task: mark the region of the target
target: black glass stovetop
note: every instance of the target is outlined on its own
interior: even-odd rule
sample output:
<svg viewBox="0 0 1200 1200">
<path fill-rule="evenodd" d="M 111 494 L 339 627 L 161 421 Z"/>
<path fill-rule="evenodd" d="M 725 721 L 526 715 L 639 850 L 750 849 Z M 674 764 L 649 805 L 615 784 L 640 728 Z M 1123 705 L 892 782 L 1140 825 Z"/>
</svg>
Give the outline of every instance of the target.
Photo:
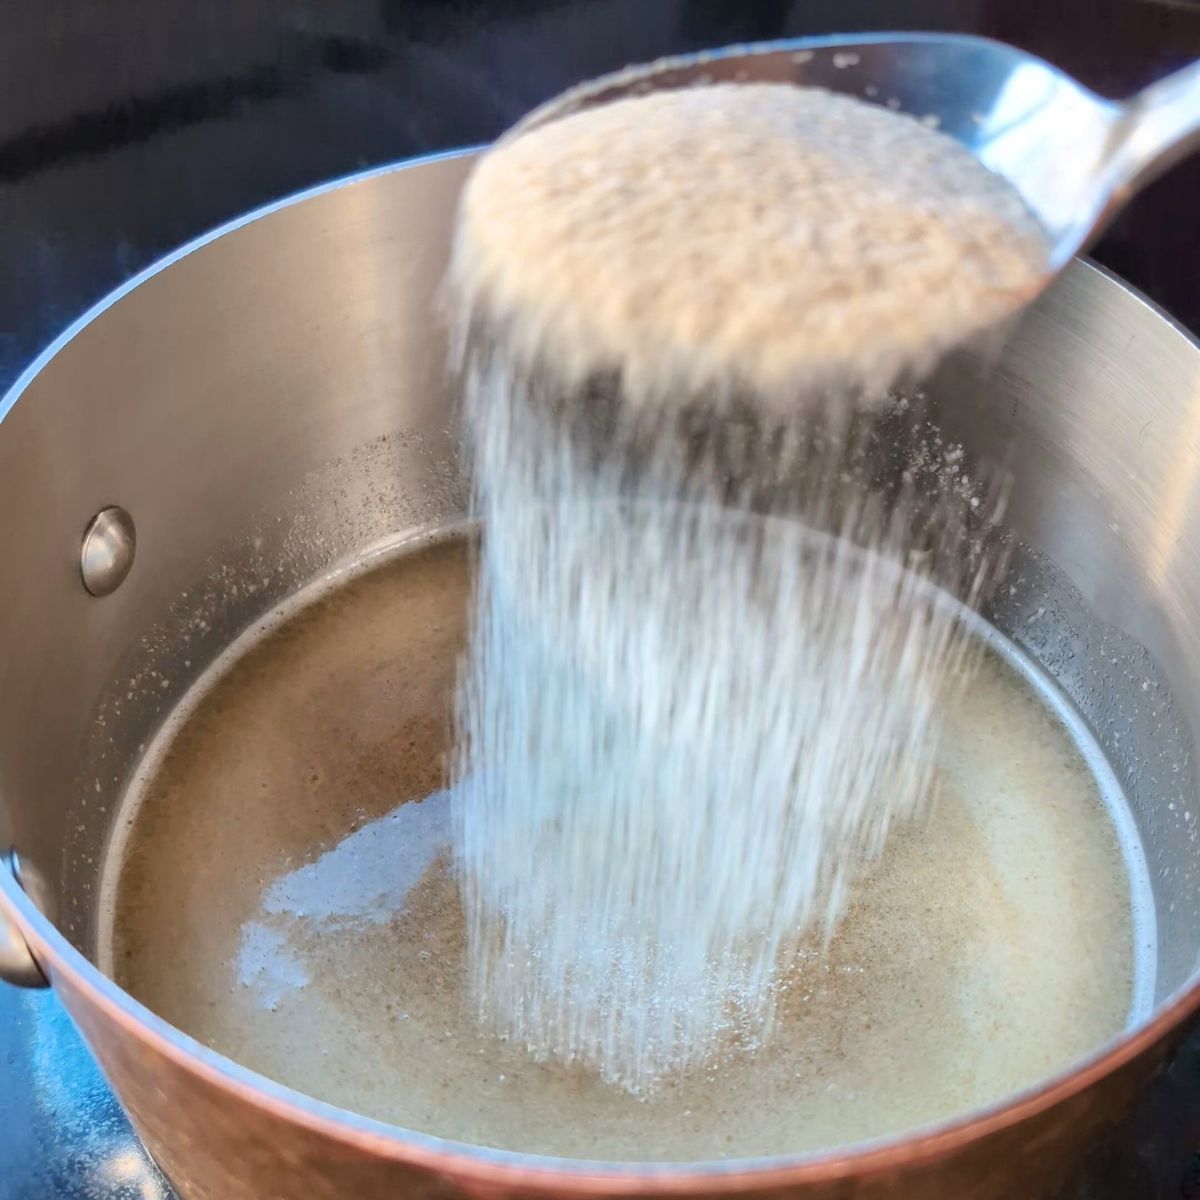
<svg viewBox="0 0 1200 1200">
<path fill-rule="evenodd" d="M 1021 45 L 1066 68 L 1101 93 L 1121 96 L 1200 55 L 1199 0 L 511 0 L 0 0 L 0 394 L 42 347 L 95 300 L 160 255 L 235 215 L 323 180 L 422 153 L 487 141 L 535 104 L 584 77 L 662 54 L 751 40 L 870 29 L 939 29 L 983 33 Z M 88 1052 L 53 996 L 0 987 L 0 1200 L 161 1200 L 171 1194 L 132 1134 Z M 1200 1200 L 1200 1041 L 1188 1041 L 1125 1125 L 1108 1131 L 1084 1163 L 1064 1200 Z M 1150 188 L 1124 213 L 1095 254 L 1195 331 L 1200 329 L 1200 160 L 1196 157 Z"/>
</svg>

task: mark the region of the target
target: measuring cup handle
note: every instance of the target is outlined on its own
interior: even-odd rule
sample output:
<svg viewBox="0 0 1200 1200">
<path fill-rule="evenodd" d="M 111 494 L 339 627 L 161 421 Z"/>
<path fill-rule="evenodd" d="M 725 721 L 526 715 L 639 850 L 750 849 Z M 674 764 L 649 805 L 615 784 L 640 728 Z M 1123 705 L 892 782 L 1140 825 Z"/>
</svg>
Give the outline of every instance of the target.
<svg viewBox="0 0 1200 1200">
<path fill-rule="evenodd" d="M 1118 126 L 1119 143 L 1111 163 L 1115 174 L 1114 195 L 1121 196 L 1143 186 L 1200 147 L 1200 61 L 1196 61 L 1150 86 L 1126 102 L 1124 115 Z"/>
</svg>

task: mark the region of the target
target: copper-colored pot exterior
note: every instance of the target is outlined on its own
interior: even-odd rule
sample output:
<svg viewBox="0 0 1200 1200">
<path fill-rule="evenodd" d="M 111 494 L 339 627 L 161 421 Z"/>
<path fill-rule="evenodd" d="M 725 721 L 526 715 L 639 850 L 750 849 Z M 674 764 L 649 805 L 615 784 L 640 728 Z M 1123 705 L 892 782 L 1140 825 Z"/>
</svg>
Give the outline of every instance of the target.
<svg viewBox="0 0 1200 1200">
<path fill-rule="evenodd" d="M 1119 1122 L 1182 1034 L 1183 1024 L 1172 1024 L 1114 1069 L 1101 1066 L 1086 1082 L 1073 1081 L 1056 1096 L 1040 1096 L 1004 1114 L 999 1120 L 900 1143 L 869 1154 L 730 1174 L 662 1173 L 641 1178 L 543 1170 L 413 1152 L 392 1138 L 296 1121 L 296 1113 L 247 1087 L 231 1086 L 195 1070 L 193 1064 L 164 1054 L 124 1015 L 113 1012 L 61 975 L 53 984 L 93 1048 L 148 1149 L 185 1200 L 390 1200 L 400 1197 L 477 1198 L 615 1197 L 642 1198 L 682 1195 L 698 1198 L 736 1196 L 759 1200 L 796 1196 L 809 1200 L 1036 1200 L 1056 1196 L 1094 1143 Z"/>
</svg>

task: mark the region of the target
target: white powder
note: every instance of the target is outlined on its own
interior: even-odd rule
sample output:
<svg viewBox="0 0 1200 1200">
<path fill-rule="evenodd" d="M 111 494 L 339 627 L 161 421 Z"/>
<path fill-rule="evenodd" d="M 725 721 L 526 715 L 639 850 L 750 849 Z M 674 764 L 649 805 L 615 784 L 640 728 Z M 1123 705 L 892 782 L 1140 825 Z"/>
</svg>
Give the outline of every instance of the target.
<svg viewBox="0 0 1200 1200">
<path fill-rule="evenodd" d="M 503 143 L 482 161 L 463 197 L 453 270 L 482 544 L 475 623 L 459 693 L 460 752 L 452 803 L 474 993 L 483 1018 L 539 1056 L 586 1063 L 636 1093 L 725 1053 L 748 1053 L 770 1039 L 777 974 L 812 927 L 832 933 L 858 871 L 882 850 L 891 827 L 920 813 L 929 800 L 937 712 L 946 688 L 964 677 L 970 647 L 956 602 L 973 603 L 994 574 L 985 536 L 996 496 L 972 486 L 912 409 L 879 402 L 875 390 L 903 368 L 924 369 L 951 343 L 1007 313 L 1037 264 L 1037 242 L 1019 201 L 954 143 L 910 120 L 826 93 L 778 86 L 736 85 L 644 96 L 563 118 Z M 841 400 L 816 395 L 837 378 Z M 849 403 L 864 388 L 871 405 Z"/>
</svg>

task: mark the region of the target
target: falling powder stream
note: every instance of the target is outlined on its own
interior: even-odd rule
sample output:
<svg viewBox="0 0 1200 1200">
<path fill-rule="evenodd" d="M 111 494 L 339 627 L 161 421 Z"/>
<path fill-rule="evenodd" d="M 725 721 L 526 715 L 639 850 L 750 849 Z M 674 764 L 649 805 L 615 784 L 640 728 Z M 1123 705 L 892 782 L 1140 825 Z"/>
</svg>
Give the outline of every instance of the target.
<svg viewBox="0 0 1200 1200">
<path fill-rule="evenodd" d="M 960 619 L 994 581 L 999 562 L 992 536 L 1002 494 L 992 480 L 970 480 L 912 399 L 858 403 L 830 390 L 826 366 L 806 382 L 760 333 L 771 367 L 681 380 L 675 366 L 647 367 L 646 350 L 632 375 L 574 321 L 569 356 L 558 353 L 564 327 L 515 302 L 504 272 L 537 271 L 518 246 L 500 270 L 509 211 L 493 195 L 499 169 L 478 173 L 464 200 L 452 274 L 481 543 L 474 626 L 459 690 L 459 754 L 452 796 L 454 839 L 467 916 L 473 991 L 483 1019 L 539 1056 L 583 1063 L 634 1092 L 769 1040 L 778 971 L 806 938 L 832 935 L 857 872 L 882 850 L 891 826 L 919 815 L 931 797 L 936 706 L 967 677 L 971 644 Z M 728 117 L 748 88 L 706 88 L 718 117 L 705 145 L 746 135 L 746 121 Z M 561 191 L 525 176 L 523 199 L 531 229 Z M 769 116 L 778 123 L 799 95 L 801 130 L 813 94 L 778 87 Z M 583 115 L 620 134 L 622 102 Z M 669 161 L 673 126 L 669 105 L 655 132 Z M 572 142 L 567 138 L 541 170 L 554 181 Z M 692 307 L 721 307 L 698 276 Z M 851 380 L 876 389 L 890 362 Z M 791 193 L 785 202 L 809 221 L 817 218 Z M 781 306 L 775 321 L 791 337 L 795 326 Z M 731 195 L 745 192 L 736 170 L 725 181 Z M 663 363 L 680 361 L 667 336 Z M 994 295 L 975 306 L 982 325 Z M 811 149 L 792 136 L 797 161 Z M 662 193 L 670 174 L 644 185 Z"/>
</svg>

